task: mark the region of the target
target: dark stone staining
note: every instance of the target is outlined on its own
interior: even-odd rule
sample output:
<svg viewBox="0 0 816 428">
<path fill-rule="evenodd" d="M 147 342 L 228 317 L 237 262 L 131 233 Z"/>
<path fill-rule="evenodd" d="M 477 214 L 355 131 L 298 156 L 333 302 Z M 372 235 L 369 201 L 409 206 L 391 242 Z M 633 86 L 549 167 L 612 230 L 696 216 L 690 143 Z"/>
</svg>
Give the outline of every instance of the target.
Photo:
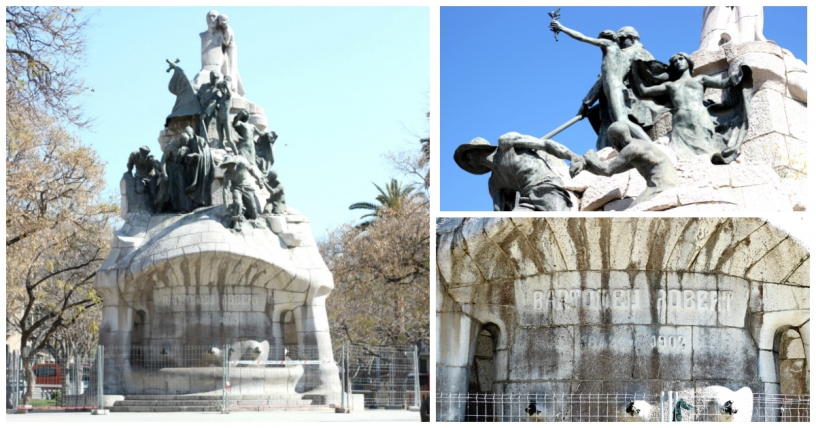
<svg viewBox="0 0 816 428">
<path fill-rule="evenodd" d="M 611 239 L 613 227 L 613 221 L 616 219 L 602 218 L 597 220 L 600 228 L 600 248 L 602 259 L 602 269 L 611 269 L 611 264 L 609 251 L 611 247 L 610 239 Z"/>
<path fill-rule="evenodd" d="M 652 270 L 656 271 L 663 270 L 663 261 L 666 250 L 665 238 L 669 230 L 671 219 L 664 219 L 652 219 L 649 231 L 649 235 L 651 239 L 652 244 L 650 249 L 646 266 L 646 270 Z"/>
<path fill-rule="evenodd" d="M 495 281 L 490 283 L 487 289 L 488 293 L 488 302 L 484 302 L 493 305 L 502 305 L 515 306 L 515 291 L 514 280 L 509 279 Z"/>
<path fill-rule="evenodd" d="M 585 242 L 586 240 L 586 234 L 583 226 L 586 219 L 574 218 L 569 218 L 567 222 L 567 230 L 568 228 L 570 238 L 573 242 L 576 254 L 577 270 L 589 270 L 590 266 L 587 257 L 588 257 L 589 249 Z"/>
</svg>

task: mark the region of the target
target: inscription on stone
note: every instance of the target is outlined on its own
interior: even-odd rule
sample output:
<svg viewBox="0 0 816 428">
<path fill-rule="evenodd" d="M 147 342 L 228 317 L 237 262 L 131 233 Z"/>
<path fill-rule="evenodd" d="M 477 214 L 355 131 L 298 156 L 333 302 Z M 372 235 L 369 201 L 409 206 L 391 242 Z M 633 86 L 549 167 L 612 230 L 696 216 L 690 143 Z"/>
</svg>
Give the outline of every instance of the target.
<svg viewBox="0 0 816 428">
<path fill-rule="evenodd" d="M 656 302 L 658 310 L 664 310 L 667 306 L 671 309 L 683 309 L 714 312 L 718 310 L 722 312 L 729 312 L 732 306 L 732 297 L 733 293 L 729 291 L 703 290 L 681 290 L 673 289 L 668 291 L 668 296 L 665 290 L 658 290 L 658 297 Z"/>
<path fill-rule="evenodd" d="M 219 301 L 216 295 L 177 295 L 167 296 L 161 296 L 161 304 L 172 306 L 185 306 L 189 304 L 213 304 Z M 250 294 L 243 294 L 239 295 L 233 294 L 221 296 L 220 301 L 222 306 L 229 304 L 233 308 L 244 308 L 249 309 L 253 303 L 258 303 L 258 297 Z"/>
<path fill-rule="evenodd" d="M 602 290 L 584 289 L 557 289 L 545 292 L 538 290 L 533 291 L 533 310 L 546 310 L 550 308 L 557 311 L 571 310 L 581 308 L 612 309 L 641 308 L 641 290 L 621 289 Z"/>
<path fill-rule="evenodd" d="M 652 335 L 651 338 L 652 343 L 652 347 L 660 349 L 667 348 L 670 350 L 678 350 L 686 348 L 686 341 L 682 335 L 673 335 L 663 336 L 665 335 L 656 336 Z"/>
<path fill-rule="evenodd" d="M 538 311 L 563 311 L 576 310 L 581 308 L 594 309 L 644 309 L 649 306 L 643 297 L 640 289 L 613 289 L 609 290 L 579 289 L 558 289 L 545 291 L 535 289 L 532 293 L 532 309 Z M 667 309 L 676 310 L 711 312 L 729 312 L 732 308 L 733 292 L 729 291 L 705 290 L 657 290 L 656 310 L 663 312 Z"/>
</svg>

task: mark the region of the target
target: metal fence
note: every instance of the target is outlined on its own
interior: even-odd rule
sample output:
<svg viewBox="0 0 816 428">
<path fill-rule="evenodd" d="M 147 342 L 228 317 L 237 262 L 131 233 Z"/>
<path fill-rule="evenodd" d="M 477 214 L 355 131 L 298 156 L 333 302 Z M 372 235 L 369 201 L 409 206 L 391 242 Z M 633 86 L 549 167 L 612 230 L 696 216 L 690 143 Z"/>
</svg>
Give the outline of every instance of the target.
<svg viewBox="0 0 816 428">
<path fill-rule="evenodd" d="M 45 363 L 34 364 L 34 388 L 30 404 L 33 410 L 89 410 L 113 405 L 113 411 L 147 411 L 180 410 L 260 410 L 278 408 L 350 407 L 355 394 L 363 394 L 366 408 L 406 408 L 419 405 L 419 388 L 417 352 L 414 346 L 393 347 L 367 346 L 342 343 L 337 346 L 332 360 L 320 359 L 317 346 L 270 347 L 265 343 L 246 341 L 212 347 L 192 346 L 160 346 L 98 347 L 97 354 L 105 357 L 51 359 Z M 20 356 L 14 353 L 7 360 L 7 407 L 19 408 L 24 402 L 27 383 Z M 323 388 L 320 368 L 335 365 L 340 378 L 333 387 L 342 386 L 340 391 Z M 125 400 L 103 404 L 105 395 L 125 395 Z M 122 390 L 120 386 L 125 383 L 129 389 Z"/>
<path fill-rule="evenodd" d="M 673 391 L 665 391 L 660 394 L 454 394 L 438 393 L 436 407 L 437 421 L 468 422 L 662 422 L 678 421 L 689 422 L 699 421 L 718 422 L 741 421 L 786 422 L 809 422 L 810 396 L 806 395 L 753 394 L 746 403 L 738 403 L 723 395 L 709 394 L 680 393 Z"/>
<path fill-rule="evenodd" d="M 660 421 L 661 404 L 659 395 L 627 394 L 437 394 L 437 414 L 444 420 L 453 414 L 451 421 L 478 422 L 614 422 L 637 421 Z M 664 403 L 663 414 L 667 408 Z"/>
<path fill-rule="evenodd" d="M 345 343 L 340 348 L 340 354 L 345 355 L 343 372 L 348 373 L 345 386 L 353 394 L 363 394 L 366 408 L 406 408 L 420 405 L 420 391 L 419 384 L 417 350 L 416 346 L 371 346 Z"/>
<path fill-rule="evenodd" d="M 98 391 L 100 368 L 95 357 L 72 356 L 65 358 L 51 358 L 39 359 L 31 364 L 32 381 L 29 385 L 29 373 L 23 368 L 23 360 L 18 351 L 7 354 L 6 379 L 7 409 L 24 410 L 91 410 L 100 407 Z M 25 399 L 31 387 L 30 399 L 27 405 Z"/>
</svg>

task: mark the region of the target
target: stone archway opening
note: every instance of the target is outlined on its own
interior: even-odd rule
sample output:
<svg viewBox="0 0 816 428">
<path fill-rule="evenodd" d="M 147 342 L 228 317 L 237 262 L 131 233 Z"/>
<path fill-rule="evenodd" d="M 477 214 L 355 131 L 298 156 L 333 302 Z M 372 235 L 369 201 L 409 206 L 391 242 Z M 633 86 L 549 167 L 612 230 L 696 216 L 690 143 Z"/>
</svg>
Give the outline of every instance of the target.
<svg viewBox="0 0 816 428">
<path fill-rule="evenodd" d="M 801 334 L 797 328 L 791 327 L 778 331 L 774 346 L 774 354 L 777 365 L 780 385 L 779 386 L 781 394 L 803 395 L 809 394 L 808 370 L 804 346 L 802 339 Z"/>
<path fill-rule="evenodd" d="M 146 335 L 145 332 L 145 325 L 147 321 L 147 316 L 145 310 L 138 310 L 134 312 L 133 319 L 133 327 L 131 333 L 130 363 L 132 367 L 143 367 L 145 363 L 144 349 L 142 347 Z"/>
<path fill-rule="evenodd" d="M 282 312 L 280 321 L 282 326 L 283 340 L 284 347 L 290 351 L 298 348 L 298 336 L 294 313 L 292 310 Z"/>
<path fill-rule="evenodd" d="M 468 393 L 489 393 L 493 392 L 493 383 L 495 379 L 495 371 L 494 356 L 500 332 L 499 328 L 494 324 L 486 324 L 482 328 L 475 342 L 475 349 L 473 355 L 473 360 L 471 366 L 469 387 Z"/>
</svg>

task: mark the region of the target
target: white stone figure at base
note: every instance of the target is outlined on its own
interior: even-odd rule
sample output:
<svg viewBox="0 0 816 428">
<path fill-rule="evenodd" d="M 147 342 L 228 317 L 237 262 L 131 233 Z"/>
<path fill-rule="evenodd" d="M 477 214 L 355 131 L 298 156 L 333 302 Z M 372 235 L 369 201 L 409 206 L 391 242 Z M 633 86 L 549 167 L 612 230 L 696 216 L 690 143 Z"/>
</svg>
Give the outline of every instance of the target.
<svg viewBox="0 0 816 428">
<path fill-rule="evenodd" d="M 764 16 L 762 6 L 711 6 L 705 8 L 703 16 L 703 28 L 701 34 L 700 49 L 717 51 L 726 43 L 738 44 L 753 41 L 767 41 L 763 34 Z"/>
<path fill-rule="evenodd" d="M 221 32 L 223 47 L 223 51 L 224 55 L 222 69 L 225 79 L 230 82 L 230 89 L 239 95 L 244 96 L 245 92 L 238 69 L 238 52 L 233 31 L 229 25 L 229 19 L 227 15 L 219 15 L 217 19 L 217 31 Z"/>
</svg>

